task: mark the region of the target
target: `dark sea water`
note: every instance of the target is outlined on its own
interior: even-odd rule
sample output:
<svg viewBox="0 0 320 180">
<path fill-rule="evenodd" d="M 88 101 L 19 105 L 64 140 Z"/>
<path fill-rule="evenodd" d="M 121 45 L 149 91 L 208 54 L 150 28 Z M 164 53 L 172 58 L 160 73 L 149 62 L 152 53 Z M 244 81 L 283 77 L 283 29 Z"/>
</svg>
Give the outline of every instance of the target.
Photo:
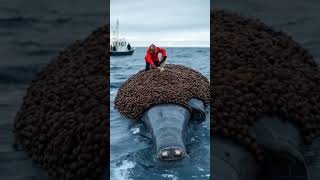
<svg viewBox="0 0 320 180">
<path fill-rule="evenodd" d="M 107 23 L 106 9 L 107 9 L 106 1 L 102 0 L 86 1 L 87 0 L 67 1 L 61 0 L 49 1 L 35 0 L 31 1 L 15 0 L 0 0 L 0 52 L 1 56 L 0 61 L 0 180 L 27 180 L 36 179 L 40 180 L 53 179 L 48 176 L 46 171 L 34 164 L 28 156 L 22 151 L 17 151 L 12 147 L 13 139 L 12 128 L 13 130 L 14 117 L 22 102 L 22 97 L 26 94 L 26 89 L 29 85 L 37 72 L 62 50 L 76 40 L 85 38 L 90 32 Z"/>
<path fill-rule="evenodd" d="M 207 120 L 199 124 L 192 124 L 189 128 L 190 138 L 188 141 L 187 146 L 189 156 L 181 162 L 168 164 L 166 167 L 157 163 L 154 158 L 151 140 L 147 139 L 139 133 L 142 130 L 139 124 L 134 124 L 120 115 L 114 108 L 114 100 L 117 92 L 122 83 L 140 70 L 145 68 L 145 62 L 144 60 L 146 48 L 137 48 L 136 52 L 131 56 L 119 57 L 111 57 L 110 66 L 110 80 L 111 84 L 110 95 L 110 140 L 111 180 L 125 180 L 129 179 L 140 180 L 140 179 L 151 180 L 169 179 L 176 180 L 201 179 L 210 179 L 210 138 L 209 113 L 207 113 Z M 167 64 L 180 64 L 194 69 L 200 72 L 209 79 L 210 77 L 210 48 L 166 48 L 168 56 Z"/>
</svg>

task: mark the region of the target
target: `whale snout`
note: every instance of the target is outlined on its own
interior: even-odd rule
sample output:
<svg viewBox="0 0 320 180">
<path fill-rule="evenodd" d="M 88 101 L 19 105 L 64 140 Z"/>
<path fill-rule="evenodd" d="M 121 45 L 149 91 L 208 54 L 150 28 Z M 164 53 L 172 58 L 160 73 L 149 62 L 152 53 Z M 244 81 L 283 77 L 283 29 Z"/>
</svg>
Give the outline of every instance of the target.
<svg viewBox="0 0 320 180">
<path fill-rule="evenodd" d="M 190 118 L 190 112 L 184 107 L 178 105 L 172 104 L 161 104 L 163 105 L 158 105 L 151 108 L 144 113 L 142 120 L 145 124 L 148 130 L 152 135 L 153 144 L 155 149 L 156 157 L 160 160 L 166 161 L 183 159 L 187 155 L 185 146 L 186 134 L 186 127 L 188 122 Z"/>
<path fill-rule="evenodd" d="M 156 147 L 157 158 L 161 160 L 178 160 L 184 158 L 186 155 L 186 149 L 184 144 L 185 138 L 184 140 L 183 130 L 176 127 L 163 127 L 159 129 L 158 128 L 158 133 L 154 134 L 154 138 L 156 146 L 155 149 Z"/>
</svg>

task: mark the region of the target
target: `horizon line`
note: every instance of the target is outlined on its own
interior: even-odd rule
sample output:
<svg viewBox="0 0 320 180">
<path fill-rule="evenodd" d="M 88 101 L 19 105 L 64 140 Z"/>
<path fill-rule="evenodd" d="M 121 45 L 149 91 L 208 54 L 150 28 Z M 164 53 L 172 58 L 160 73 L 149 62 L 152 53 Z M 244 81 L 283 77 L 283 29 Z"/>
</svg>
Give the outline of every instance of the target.
<svg viewBox="0 0 320 180">
<path fill-rule="evenodd" d="M 210 46 L 161 46 L 159 47 L 170 48 L 210 48 Z M 150 46 L 133 46 L 136 48 L 147 48 Z"/>
</svg>

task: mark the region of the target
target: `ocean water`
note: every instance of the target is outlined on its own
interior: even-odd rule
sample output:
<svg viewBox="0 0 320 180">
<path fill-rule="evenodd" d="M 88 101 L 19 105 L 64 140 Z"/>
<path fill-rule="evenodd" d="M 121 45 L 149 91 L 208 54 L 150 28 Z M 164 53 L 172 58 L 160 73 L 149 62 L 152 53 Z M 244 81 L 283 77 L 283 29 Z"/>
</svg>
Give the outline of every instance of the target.
<svg viewBox="0 0 320 180">
<path fill-rule="evenodd" d="M 154 157 L 151 140 L 141 135 L 140 132 L 142 129 L 139 123 L 133 123 L 119 114 L 114 108 L 114 100 L 117 92 L 122 83 L 140 70 L 145 68 L 145 63 L 144 59 L 147 48 L 137 48 L 132 56 L 116 57 L 111 57 L 110 62 L 110 81 L 111 85 L 110 90 L 110 174 L 111 180 L 128 180 L 126 179 L 138 180 L 143 179 L 148 180 L 152 179 L 155 180 L 168 179 L 177 180 L 200 179 L 210 179 L 210 126 L 209 122 L 210 116 L 208 108 L 206 121 L 199 124 L 193 124 L 188 127 L 190 136 L 187 144 L 187 148 L 189 156 L 182 161 L 163 165 L 156 162 Z M 168 56 L 167 64 L 180 64 L 197 70 L 210 79 L 210 48 L 166 48 Z"/>
</svg>

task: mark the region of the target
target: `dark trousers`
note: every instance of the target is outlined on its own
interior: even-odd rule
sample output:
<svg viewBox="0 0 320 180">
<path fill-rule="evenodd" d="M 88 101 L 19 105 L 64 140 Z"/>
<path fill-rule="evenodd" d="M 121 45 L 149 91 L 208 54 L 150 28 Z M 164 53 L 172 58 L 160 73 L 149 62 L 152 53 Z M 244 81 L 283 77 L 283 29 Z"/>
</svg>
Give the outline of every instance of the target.
<svg viewBox="0 0 320 180">
<path fill-rule="evenodd" d="M 165 61 L 163 60 L 159 61 L 154 62 L 154 64 L 157 68 L 158 67 Z M 145 69 L 146 71 L 150 69 L 150 63 L 146 62 L 146 66 Z"/>
</svg>

